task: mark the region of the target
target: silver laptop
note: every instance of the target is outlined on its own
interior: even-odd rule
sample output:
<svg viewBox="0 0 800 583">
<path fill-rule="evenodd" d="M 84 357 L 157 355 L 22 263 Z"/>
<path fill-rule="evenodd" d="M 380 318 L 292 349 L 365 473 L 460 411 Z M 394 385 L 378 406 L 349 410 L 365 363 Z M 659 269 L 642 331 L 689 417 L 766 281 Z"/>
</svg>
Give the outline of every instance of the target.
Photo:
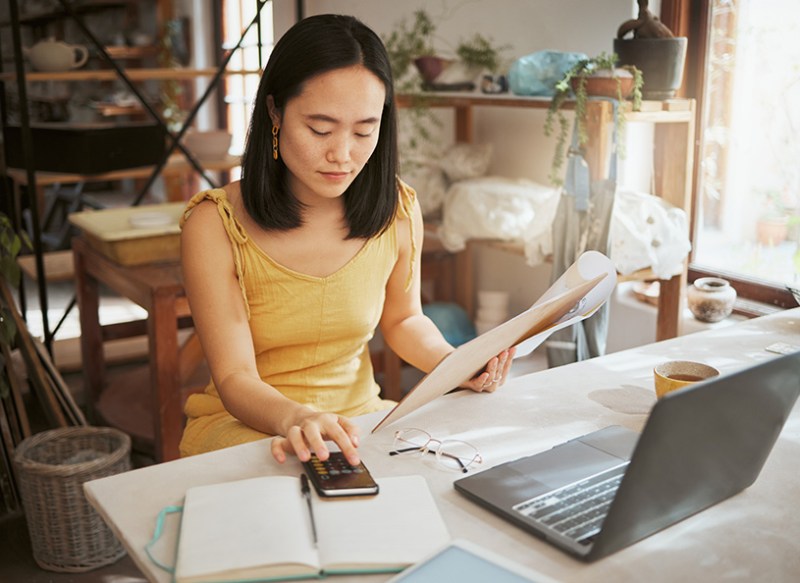
<svg viewBox="0 0 800 583">
<path fill-rule="evenodd" d="M 655 404 L 641 434 L 614 425 L 531 456 L 508 462 L 456 481 L 454 488 L 482 506 L 575 556 L 588 561 L 604 557 L 742 491 L 755 481 L 800 393 L 800 352 L 777 358 L 732 374 L 724 375 L 666 395 Z"/>
</svg>

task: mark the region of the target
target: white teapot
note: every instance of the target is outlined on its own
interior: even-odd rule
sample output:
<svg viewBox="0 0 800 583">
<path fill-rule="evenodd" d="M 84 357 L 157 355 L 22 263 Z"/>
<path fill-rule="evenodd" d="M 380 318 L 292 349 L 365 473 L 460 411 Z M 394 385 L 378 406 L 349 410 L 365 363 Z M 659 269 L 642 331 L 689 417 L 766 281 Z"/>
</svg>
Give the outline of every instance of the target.
<svg viewBox="0 0 800 583">
<path fill-rule="evenodd" d="M 45 72 L 55 72 L 66 71 L 80 67 L 85 64 L 88 59 L 88 49 L 82 45 L 72 45 L 61 41 L 57 41 L 52 37 L 41 40 L 32 47 L 23 49 L 24 53 L 28 58 L 35 70 Z"/>
</svg>

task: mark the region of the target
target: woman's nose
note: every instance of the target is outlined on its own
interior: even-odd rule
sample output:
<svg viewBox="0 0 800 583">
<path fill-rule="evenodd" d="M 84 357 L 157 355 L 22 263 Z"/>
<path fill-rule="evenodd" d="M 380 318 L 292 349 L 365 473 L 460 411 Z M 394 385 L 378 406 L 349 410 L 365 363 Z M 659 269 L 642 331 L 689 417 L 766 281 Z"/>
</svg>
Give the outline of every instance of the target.
<svg viewBox="0 0 800 583">
<path fill-rule="evenodd" d="M 345 136 L 335 138 L 330 141 L 326 157 L 328 162 L 333 163 L 343 163 L 350 160 L 350 152 L 351 146 L 350 139 Z"/>
</svg>

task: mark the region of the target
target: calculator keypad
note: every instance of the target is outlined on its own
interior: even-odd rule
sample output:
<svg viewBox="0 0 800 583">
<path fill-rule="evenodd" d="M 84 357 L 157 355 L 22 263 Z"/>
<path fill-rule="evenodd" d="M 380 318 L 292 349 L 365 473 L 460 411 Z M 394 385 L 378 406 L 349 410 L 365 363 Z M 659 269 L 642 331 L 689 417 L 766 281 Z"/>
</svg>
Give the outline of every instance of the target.
<svg viewBox="0 0 800 583">
<path fill-rule="evenodd" d="M 365 473 L 365 469 L 360 466 L 351 466 L 344 457 L 332 454 L 329 459 L 324 461 L 320 460 L 313 454 L 310 462 L 314 470 L 318 475 L 320 479 L 324 481 L 340 475 L 355 474 Z"/>
</svg>

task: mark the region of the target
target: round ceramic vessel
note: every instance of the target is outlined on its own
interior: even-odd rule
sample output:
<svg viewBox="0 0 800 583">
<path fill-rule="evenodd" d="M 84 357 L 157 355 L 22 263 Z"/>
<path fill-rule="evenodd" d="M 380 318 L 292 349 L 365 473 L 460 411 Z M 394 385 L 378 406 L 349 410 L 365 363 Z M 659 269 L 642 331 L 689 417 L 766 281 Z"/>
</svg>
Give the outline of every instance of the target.
<svg viewBox="0 0 800 583">
<path fill-rule="evenodd" d="M 709 365 L 703 363 L 691 361 L 668 361 L 657 365 L 654 369 L 654 381 L 656 394 L 659 399 L 666 394 L 684 387 L 720 375 L 719 370 Z"/>
<path fill-rule="evenodd" d="M 689 287 L 687 294 L 688 306 L 696 319 L 706 322 L 717 322 L 727 317 L 731 314 L 737 295 L 736 291 L 727 280 L 714 277 L 703 277 L 694 281 L 693 285 Z"/>
</svg>

